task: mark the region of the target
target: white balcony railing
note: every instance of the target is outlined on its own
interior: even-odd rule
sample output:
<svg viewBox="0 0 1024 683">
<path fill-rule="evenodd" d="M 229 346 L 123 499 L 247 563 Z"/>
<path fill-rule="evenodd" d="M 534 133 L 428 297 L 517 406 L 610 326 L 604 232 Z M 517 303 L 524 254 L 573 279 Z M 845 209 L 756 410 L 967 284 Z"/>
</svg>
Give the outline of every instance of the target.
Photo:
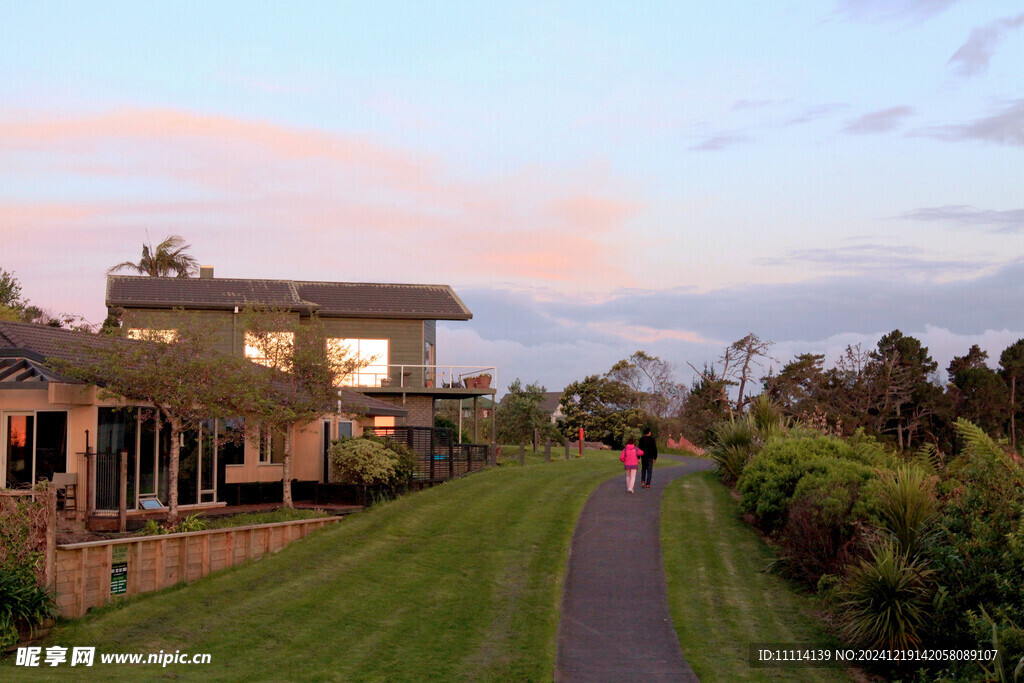
<svg viewBox="0 0 1024 683">
<path fill-rule="evenodd" d="M 498 388 L 498 374 L 496 366 L 425 365 L 395 364 L 393 365 L 370 365 L 352 374 L 342 383 L 346 386 L 359 387 L 386 387 L 415 389 L 430 388 Z"/>
</svg>

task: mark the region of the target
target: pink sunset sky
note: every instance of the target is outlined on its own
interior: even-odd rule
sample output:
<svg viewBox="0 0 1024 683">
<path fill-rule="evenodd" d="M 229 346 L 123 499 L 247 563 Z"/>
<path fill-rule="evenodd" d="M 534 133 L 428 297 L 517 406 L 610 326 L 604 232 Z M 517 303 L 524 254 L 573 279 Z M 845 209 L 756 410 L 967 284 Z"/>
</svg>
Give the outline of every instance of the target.
<svg viewBox="0 0 1024 683">
<path fill-rule="evenodd" d="M 138 258 L 142 243 L 180 233 L 217 276 L 451 284 L 474 312 L 474 321 L 439 325 L 440 362 L 498 365 L 503 385 L 517 377 L 557 390 L 642 348 L 677 364 L 681 380 L 749 330 L 774 341 L 780 363 L 805 350 L 837 355 L 847 343 L 873 344 L 893 327 L 922 338 L 942 367 L 975 342 L 994 355 L 1021 336 L 1024 211 L 1019 188 L 1024 165 L 1023 16 L 1017 3 L 900 0 L 888 3 L 842 0 L 835 2 L 669 4 L 508 3 L 497 9 L 456 2 L 353 7 L 311 2 L 285 12 L 276 4 L 8 3 L 0 17 L 0 228 L 5 236 L 0 267 L 15 274 L 32 304 L 101 322 L 105 274 L 110 264 Z"/>
</svg>

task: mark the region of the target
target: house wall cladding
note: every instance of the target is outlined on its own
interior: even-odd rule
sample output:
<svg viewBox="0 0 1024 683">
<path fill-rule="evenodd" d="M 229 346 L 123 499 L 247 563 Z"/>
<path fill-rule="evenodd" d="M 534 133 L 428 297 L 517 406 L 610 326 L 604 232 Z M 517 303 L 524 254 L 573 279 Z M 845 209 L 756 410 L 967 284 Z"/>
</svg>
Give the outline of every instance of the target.
<svg viewBox="0 0 1024 683">
<path fill-rule="evenodd" d="M 188 310 L 184 315 L 193 317 L 202 325 L 211 325 L 216 339 L 214 350 L 227 354 L 238 355 L 244 354 L 244 312 L 236 314 L 230 311 Z M 177 329 L 181 323 L 183 312 L 163 309 L 130 308 L 126 310 L 123 320 L 125 327 L 149 329 Z M 297 320 L 299 314 L 290 314 Z"/>
<path fill-rule="evenodd" d="M 191 582 L 212 572 L 277 552 L 293 541 L 303 538 L 313 531 L 339 521 L 339 516 L 217 530 L 61 545 L 56 548 L 56 601 L 60 615 L 73 618 L 83 616 L 88 609 L 105 604 L 118 596 L 112 593 L 112 573 L 115 547 L 126 546 L 127 582 L 125 597 L 161 589 L 182 582 Z"/>
<path fill-rule="evenodd" d="M 424 365 L 424 341 L 434 342 L 434 321 L 368 318 L 321 318 L 327 337 L 390 340 L 388 365 Z M 238 355 L 244 354 L 244 312 L 236 314 L 230 311 L 197 310 L 185 312 L 190 316 L 195 316 L 197 320 L 212 327 L 216 338 L 215 349 L 220 352 Z M 125 311 L 124 319 L 125 327 L 151 329 L 176 329 L 181 323 L 181 312 L 163 309 L 132 308 Z M 422 387 L 422 369 L 408 369 L 407 381 L 414 380 Z M 392 379 L 399 382 L 398 369 L 394 369 Z M 429 329 L 425 329 L 425 322 L 430 323 Z M 299 317 L 297 313 L 292 315 L 295 319 Z"/>
</svg>

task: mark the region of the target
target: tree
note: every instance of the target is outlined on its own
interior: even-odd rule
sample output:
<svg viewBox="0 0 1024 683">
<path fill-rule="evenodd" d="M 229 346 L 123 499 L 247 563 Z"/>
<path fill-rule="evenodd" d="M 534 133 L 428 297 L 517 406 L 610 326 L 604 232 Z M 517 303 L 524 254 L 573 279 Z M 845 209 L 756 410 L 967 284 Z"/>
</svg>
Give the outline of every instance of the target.
<svg viewBox="0 0 1024 683">
<path fill-rule="evenodd" d="M 18 312 L 24 305 L 21 296 L 22 289 L 20 283 L 15 276 L 13 272 L 9 272 L 0 267 L 0 307 L 13 310 Z"/>
<path fill-rule="evenodd" d="M 617 362 L 605 376 L 610 380 L 620 382 L 635 392 L 637 396 L 638 407 L 650 416 L 664 422 L 679 411 L 686 393 L 686 387 L 675 381 L 673 365 L 639 349 L 628 358 Z"/>
<path fill-rule="evenodd" d="M 915 432 L 932 412 L 942 390 L 930 382 L 930 377 L 937 368 L 937 364 L 930 356 L 927 349 L 915 337 L 903 335 L 898 328 L 881 338 L 875 350 L 870 353 L 869 372 L 875 392 L 874 411 L 878 419 L 878 431 L 895 431 L 897 438 L 897 444 L 900 450 L 911 447 Z"/>
<path fill-rule="evenodd" d="M 731 407 L 726 391 L 729 382 L 717 374 L 713 365 L 705 364 L 703 372 L 698 371 L 698 376 L 694 381 L 679 414 L 679 418 L 684 434 L 697 445 L 704 446 L 710 443 L 714 426 L 728 418 L 731 413 Z"/>
<path fill-rule="evenodd" d="M 13 273 L 0 268 L 0 320 L 15 322 L 26 322 L 47 325 L 53 327 L 64 327 L 91 331 L 90 327 L 81 316 L 64 313 L 55 314 L 38 306 L 30 305 L 29 300 L 21 298 L 22 286 Z"/>
<path fill-rule="evenodd" d="M 755 368 L 763 368 L 762 359 L 770 359 L 769 351 L 775 342 L 760 339 L 757 335 L 751 332 L 742 338 L 732 343 L 725 351 L 721 359 L 722 367 L 722 377 L 734 380 L 738 386 L 738 395 L 735 403 L 736 411 L 742 413 L 746 402 L 745 391 L 747 385 L 752 381 Z"/>
<path fill-rule="evenodd" d="M 954 357 L 948 367 L 954 410 L 957 417 L 968 420 L 980 427 L 989 434 L 998 434 L 1004 430 L 1006 410 L 1009 400 L 1007 387 L 997 373 L 986 365 L 988 354 L 977 345 L 972 345 L 965 356 Z"/>
<path fill-rule="evenodd" d="M 109 268 L 108 273 L 126 270 L 134 271 L 139 274 L 154 277 L 165 277 L 174 276 L 182 278 L 191 277 L 198 272 L 199 264 L 197 260 L 185 252 L 192 247 L 181 236 L 171 235 L 165 239 L 154 248 L 151 243 L 143 244 L 141 259 L 137 262 L 126 261 Z"/>
<path fill-rule="evenodd" d="M 1012 447 L 1016 449 L 1016 415 L 1017 411 L 1016 390 L 1020 380 L 1024 377 L 1024 339 L 1020 339 L 1002 352 L 1000 358 L 1001 374 L 1009 385 L 1010 438 Z"/>
<path fill-rule="evenodd" d="M 498 440 L 504 443 L 522 443 L 532 440 L 535 429 L 546 428 L 550 423 L 548 416 L 540 407 L 545 397 L 546 388 L 535 382 L 524 386 L 518 378 L 509 385 L 508 390 L 498 405 L 496 411 Z"/>
<path fill-rule="evenodd" d="M 65 373 L 101 387 L 103 397 L 148 404 L 154 408 L 158 433 L 164 422 L 170 426 L 170 448 L 168 464 L 168 496 L 169 520 L 174 523 L 178 516 L 178 477 L 181 433 L 185 430 L 199 428 L 202 420 L 237 416 L 237 397 L 252 383 L 242 358 L 234 358 L 214 352 L 214 332 L 192 316 L 183 316 L 175 335 L 145 335 L 138 341 L 97 335 L 82 338 L 78 362 L 52 361 Z"/>
<path fill-rule="evenodd" d="M 316 314 L 303 321 L 288 312 L 266 309 L 248 309 L 243 316 L 246 345 L 256 353 L 253 379 L 236 398 L 238 411 L 259 420 L 262 440 L 270 447 L 274 433 L 283 436 L 282 480 L 284 506 L 292 508 L 291 477 L 293 433 L 296 428 L 311 422 L 324 413 L 333 411 L 340 403 L 339 387 L 343 379 L 365 364 L 341 348 L 328 348 L 322 324 Z"/>
<path fill-rule="evenodd" d="M 795 417 L 811 414 L 822 407 L 822 397 L 827 379 L 824 370 L 824 354 L 803 353 L 797 356 L 783 367 L 778 375 L 769 374 L 764 380 L 764 391 L 787 415 Z"/>
<path fill-rule="evenodd" d="M 591 375 L 580 381 L 571 383 L 564 389 L 560 402 L 563 417 L 559 422 L 559 429 L 566 438 L 575 438 L 580 428 L 584 428 L 585 438 L 602 441 L 611 445 L 620 443 L 627 430 L 642 427 L 651 419 L 638 405 L 636 392 L 622 382 L 597 375 Z"/>
</svg>

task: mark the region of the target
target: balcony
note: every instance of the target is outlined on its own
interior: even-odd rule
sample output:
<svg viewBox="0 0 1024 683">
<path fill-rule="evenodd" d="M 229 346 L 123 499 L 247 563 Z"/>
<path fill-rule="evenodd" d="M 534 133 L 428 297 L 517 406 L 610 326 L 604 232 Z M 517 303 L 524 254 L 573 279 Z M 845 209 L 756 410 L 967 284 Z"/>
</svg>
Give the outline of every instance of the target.
<svg viewBox="0 0 1024 683">
<path fill-rule="evenodd" d="M 416 393 L 455 398 L 495 394 L 498 386 L 498 372 L 496 366 L 425 365 L 394 364 L 390 365 L 369 365 L 345 379 L 344 385 L 368 394 Z"/>
</svg>

